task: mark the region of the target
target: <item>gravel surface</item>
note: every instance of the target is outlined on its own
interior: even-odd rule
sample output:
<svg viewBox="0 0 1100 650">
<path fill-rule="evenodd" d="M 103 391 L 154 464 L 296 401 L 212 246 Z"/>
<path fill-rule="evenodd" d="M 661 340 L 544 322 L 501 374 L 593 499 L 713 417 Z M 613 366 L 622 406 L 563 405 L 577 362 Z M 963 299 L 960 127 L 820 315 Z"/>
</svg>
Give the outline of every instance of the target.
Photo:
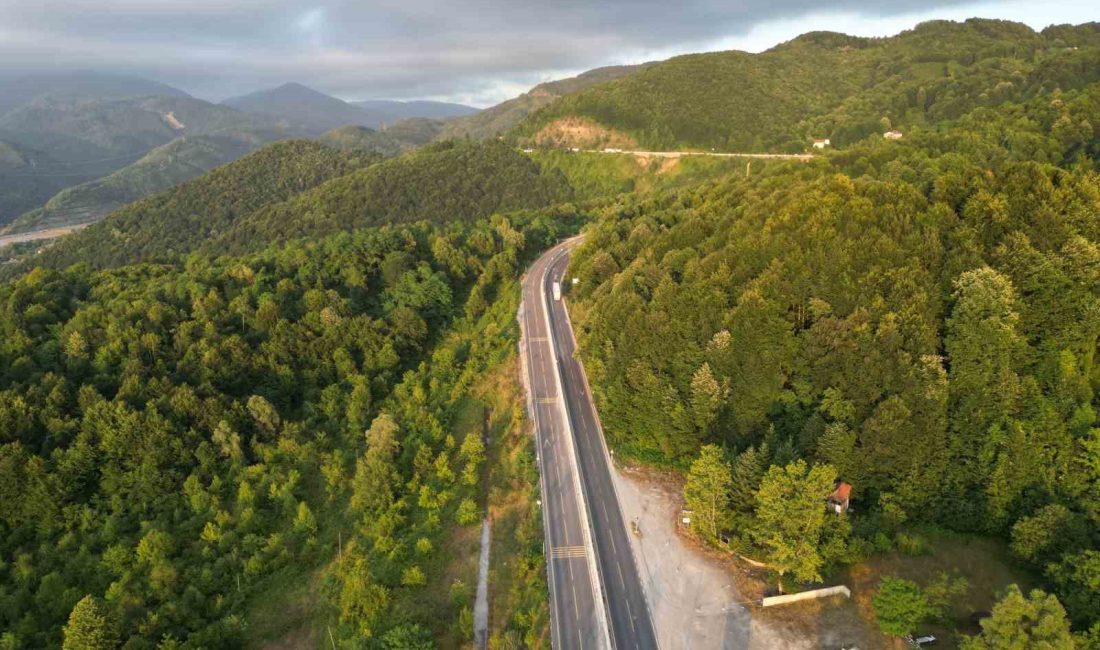
<svg viewBox="0 0 1100 650">
<path fill-rule="evenodd" d="M 676 527 L 680 514 L 681 500 L 675 490 L 667 485 L 618 470 L 615 474 L 616 486 L 627 525 L 637 521 L 639 534 L 631 534 L 631 542 L 660 644 L 664 650 L 820 648 L 817 635 L 806 635 L 753 620 L 750 610 L 739 595 L 728 569 L 720 562 L 691 546 L 677 535 Z"/>
</svg>

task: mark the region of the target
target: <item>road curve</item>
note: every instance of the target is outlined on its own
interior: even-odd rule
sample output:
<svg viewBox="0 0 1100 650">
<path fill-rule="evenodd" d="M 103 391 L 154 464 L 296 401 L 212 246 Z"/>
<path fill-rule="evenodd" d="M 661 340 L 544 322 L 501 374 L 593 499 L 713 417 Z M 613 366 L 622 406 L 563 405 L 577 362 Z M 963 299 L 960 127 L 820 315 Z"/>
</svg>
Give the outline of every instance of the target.
<svg viewBox="0 0 1100 650">
<path fill-rule="evenodd" d="M 564 301 L 552 299 L 552 283 L 561 280 L 567 266 L 569 250 L 580 241 L 576 237 L 553 248 L 537 260 L 525 276 L 520 321 L 523 331 L 521 350 L 528 393 L 528 406 L 535 424 L 539 456 L 551 602 L 551 635 L 554 648 L 602 648 L 610 645 L 618 650 L 657 650 L 657 642 L 611 476 L 612 468 L 581 365 L 574 355 L 575 343 Z"/>
</svg>

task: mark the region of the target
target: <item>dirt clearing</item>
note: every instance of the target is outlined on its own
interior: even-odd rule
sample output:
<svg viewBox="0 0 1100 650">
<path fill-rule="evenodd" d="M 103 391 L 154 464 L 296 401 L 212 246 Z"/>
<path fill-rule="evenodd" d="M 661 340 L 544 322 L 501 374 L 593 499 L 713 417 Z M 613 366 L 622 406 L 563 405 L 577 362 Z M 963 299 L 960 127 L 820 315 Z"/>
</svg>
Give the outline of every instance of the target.
<svg viewBox="0 0 1100 650">
<path fill-rule="evenodd" d="M 717 554 L 697 547 L 676 533 L 681 508 L 680 487 L 673 481 L 635 471 L 616 468 L 615 482 L 627 526 L 637 521 L 640 534 L 632 535 L 631 542 L 661 647 L 682 650 L 805 648 L 869 647 L 855 605 L 839 599 L 776 608 L 766 612 L 751 604 L 738 588 L 741 568 Z"/>
</svg>

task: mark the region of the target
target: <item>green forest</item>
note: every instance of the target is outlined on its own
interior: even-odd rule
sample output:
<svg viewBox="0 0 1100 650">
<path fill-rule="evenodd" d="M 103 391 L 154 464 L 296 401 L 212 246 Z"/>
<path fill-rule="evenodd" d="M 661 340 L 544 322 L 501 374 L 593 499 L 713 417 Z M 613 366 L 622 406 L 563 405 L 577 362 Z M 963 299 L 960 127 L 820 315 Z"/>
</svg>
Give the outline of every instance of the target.
<svg viewBox="0 0 1100 650">
<path fill-rule="evenodd" d="M 975 110 L 891 142 L 875 135 L 807 163 L 792 162 L 659 195 L 627 197 L 604 209 L 570 264 L 579 343 L 610 443 L 622 456 L 688 473 L 686 499 L 703 537 L 765 560 L 786 584 L 820 582 L 830 571 L 906 541 L 906 526 L 926 525 L 999 537 L 1060 601 L 1076 629 L 1100 639 L 1100 458 L 1098 337 L 1100 333 L 1100 179 L 1097 166 L 1100 84 Z M 838 478 L 850 483 L 860 516 L 826 518 L 821 504 Z"/>
<path fill-rule="evenodd" d="M 38 269 L 0 288 L 0 471 L 6 479 L 0 487 L 0 630 L 0 647 L 133 648 L 238 648 L 252 639 L 245 614 L 249 599 L 308 569 L 322 568 L 320 616 L 341 647 L 434 648 L 433 638 L 469 635 L 471 587 L 456 582 L 441 610 L 415 606 L 440 578 L 438 549 L 455 527 L 480 523 L 481 471 L 487 452 L 478 434 L 455 440 L 451 426 L 463 394 L 477 377 L 515 352 L 516 276 L 533 254 L 576 225 L 574 215 L 549 211 L 462 224 L 389 226 L 265 249 L 246 257 L 190 257 L 178 265 L 131 265 L 99 272 L 80 265 L 65 271 Z M 545 617 L 540 521 L 533 515 L 514 531 L 531 563 L 507 627 L 536 646 Z"/>
<path fill-rule="evenodd" d="M 894 127 L 913 128 L 955 119 L 979 107 L 1020 101 L 1058 89 L 1071 90 L 1100 80 L 1100 32 L 1095 24 L 1050 27 L 1039 34 L 1016 22 L 973 19 L 962 23 L 931 21 L 889 38 L 858 38 L 830 32 L 811 32 L 757 55 L 738 51 L 686 55 L 665 61 L 629 75 L 573 93 L 535 113 L 512 132 L 515 137 L 526 141 L 555 119 L 577 115 L 634 137 L 643 149 L 691 149 L 743 152 L 803 152 L 814 138 L 830 138 L 834 146 L 844 146 Z"/>
<path fill-rule="evenodd" d="M 895 37 L 873 39 L 812 32 L 760 54 L 721 52 L 596 71 L 485 113 L 497 132 L 525 119 L 502 139 L 429 142 L 442 126 L 424 121 L 386 132 L 339 128 L 318 141 L 282 141 L 141 201 L 50 245 L 20 244 L 0 271 L 0 650 L 60 647 L 69 650 L 261 647 L 285 641 L 311 647 L 411 650 L 463 647 L 473 636 L 471 560 L 484 513 L 502 514 L 495 529 L 490 648 L 548 648 L 548 602 L 536 465 L 515 370 L 519 278 L 532 260 L 567 235 L 585 233 L 568 272 L 580 282 L 565 287 L 585 367 L 614 458 L 682 477 L 693 536 L 723 552 L 761 560 L 775 586 L 787 592 L 828 582 L 848 568 L 892 552 L 927 553 L 925 531 L 990 540 L 1033 582 L 1007 588 L 974 634 L 951 639 L 964 648 L 1100 648 L 1100 28 L 1095 24 L 1033 30 L 1013 22 L 928 22 Z M 673 160 L 515 147 L 565 116 L 584 118 L 650 147 L 801 153 L 813 137 L 833 142 L 809 161 L 689 157 Z M 919 582 L 888 575 L 868 604 L 882 633 L 903 638 L 928 621 L 943 621 L 966 592 L 964 580 L 944 573 Z M 824 501 L 841 481 L 851 486 L 851 513 L 838 517 Z"/>
</svg>

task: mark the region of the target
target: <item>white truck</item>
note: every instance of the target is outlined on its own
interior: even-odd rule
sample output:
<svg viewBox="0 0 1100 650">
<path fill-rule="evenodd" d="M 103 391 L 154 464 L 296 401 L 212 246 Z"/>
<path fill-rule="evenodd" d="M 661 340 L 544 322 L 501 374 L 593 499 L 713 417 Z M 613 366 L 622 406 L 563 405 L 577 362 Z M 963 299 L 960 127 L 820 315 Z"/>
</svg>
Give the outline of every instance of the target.
<svg viewBox="0 0 1100 650">
<path fill-rule="evenodd" d="M 553 298 L 557 301 L 561 300 L 561 287 L 560 282 L 553 282 L 552 287 Z"/>
</svg>

